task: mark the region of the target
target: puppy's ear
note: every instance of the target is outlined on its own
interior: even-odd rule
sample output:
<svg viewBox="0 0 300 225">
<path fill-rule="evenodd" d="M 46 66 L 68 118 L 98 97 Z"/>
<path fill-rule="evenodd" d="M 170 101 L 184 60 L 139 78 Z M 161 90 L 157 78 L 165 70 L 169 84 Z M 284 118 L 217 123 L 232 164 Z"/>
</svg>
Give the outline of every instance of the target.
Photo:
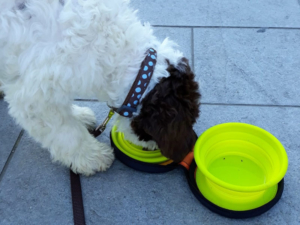
<svg viewBox="0 0 300 225">
<path fill-rule="evenodd" d="M 139 136 L 140 140 L 144 140 L 147 141 L 151 139 L 155 141 L 161 150 L 163 155 L 177 162 L 181 161 L 192 149 L 196 141 L 196 138 L 192 127 L 196 120 L 199 114 L 199 100 L 200 96 L 198 88 L 198 84 L 194 81 L 194 75 L 189 68 L 188 63 L 187 62 L 185 72 L 183 72 L 171 65 L 169 66 L 168 70 L 171 75 L 167 78 L 162 78 L 160 82 L 154 87 L 142 101 L 142 107 L 139 115 L 133 119 L 131 125 L 135 133 Z"/>
<path fill-rule="evenodd" d="M 176 69 L 180 71 L 181 73 L 186 74 L 194 74 L 191 71 L 191 70 L 188 59 L 184 57 L 182 58 L 181 58 L 176 67 Z M 169 66 L 169 70 L 171 68 L 170 64 Z"/>
</svg>

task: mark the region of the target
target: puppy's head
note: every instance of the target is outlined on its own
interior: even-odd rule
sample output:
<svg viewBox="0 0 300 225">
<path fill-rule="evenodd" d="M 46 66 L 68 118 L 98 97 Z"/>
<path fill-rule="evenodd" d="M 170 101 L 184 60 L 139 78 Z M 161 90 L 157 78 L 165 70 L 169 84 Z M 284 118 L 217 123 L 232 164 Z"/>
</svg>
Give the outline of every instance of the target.
<svg viewBox="0 0 300 225">
<path fill-rule="evenodd" d="M 195 143 L 196 139 L 193 129 L 193 125 L 199 115 L 199 100 L 200 96 L 198 84 L 194 79 L 195 77 L 190 67 L 186 58 L 182 58 L 178 65 L 174 66 L 167 61 L 169 66 L 168 66 L 167 70 L 170 74 L 170 76 L 166 78 L 162 78 L 158 84 L 148 93 L 142 101 L 142 107 L 139 115 L 133 118 L 131 125 L 132 129 L 139 138 L 139 140 L 146 141 L 154 140 L 161 150 L 163 155 L 177 162 L 181 161 L 192 149 Z"/>
</svg>

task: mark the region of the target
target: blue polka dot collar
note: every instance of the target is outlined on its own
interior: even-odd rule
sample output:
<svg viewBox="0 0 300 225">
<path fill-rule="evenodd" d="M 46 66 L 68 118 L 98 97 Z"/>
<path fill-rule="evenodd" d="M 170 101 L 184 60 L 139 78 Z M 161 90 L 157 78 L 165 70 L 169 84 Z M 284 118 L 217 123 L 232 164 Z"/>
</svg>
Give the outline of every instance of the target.
<svg viewBox="0 0 300 225">
<path fill-rule="evenodd" d="M 151 48 L 147 50 L 145 59 L 144 60 L 141 65 L 141 67 L 137 76 L 125 100 L 120 108 L 114 108 L 112 109 L 120 115 L 126 117 L 132 117 L 133 113 L 137 111 L 137 107 L 139 103 L 141 97 L 145 91 L 150 81 L 153 74 L 154 68 L 156 64 L 157 52 L 152 48 Z"/>
</svg>

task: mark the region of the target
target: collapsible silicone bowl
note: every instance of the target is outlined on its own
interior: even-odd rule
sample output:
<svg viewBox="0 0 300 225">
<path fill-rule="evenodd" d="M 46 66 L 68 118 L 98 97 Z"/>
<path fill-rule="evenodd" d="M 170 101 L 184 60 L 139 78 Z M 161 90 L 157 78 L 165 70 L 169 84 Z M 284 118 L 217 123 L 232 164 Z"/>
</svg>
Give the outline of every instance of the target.
<svg viewBox="0 0 300 225">
<path fill-rule="evenodd" d="M 221 209 L 225 209 L 231 212 L 238 212 L 249 211 L 264 207 L 272 202 L 274 203 L 271 207 L 279 200 L 283 190 L 283 178 L 287 170 L 288 164 L 288 158 L 284 148 L 280 142 L 270 133 L 258 127 L 252 125 L 241 123 L 225 123 L 213 127 L 204 132 L 197 141 L 194 148 L 194 156 L 198 168 L 195 173 L 196 181 L 198 189 L 206 200 Z M 278 199 L 274 202 L 275 197 Z"/>
<path fill-rule="evenodd" d="M 162 155 L 159 149 L 152 151 L 146 151 L 140 146 L 135 145 L 128 141 L 124 138 L 124 134 L 121 132 L 117 132 L 117 126 L 113 126 L 111 133 L 111 144 L 114 148 L 116 157 L 122 162 L 126 165 L 135 169 L 146 172 L 155 173 L 166 172 L 175 169 L 177 166 L 177 164 Z"/>
</svg>

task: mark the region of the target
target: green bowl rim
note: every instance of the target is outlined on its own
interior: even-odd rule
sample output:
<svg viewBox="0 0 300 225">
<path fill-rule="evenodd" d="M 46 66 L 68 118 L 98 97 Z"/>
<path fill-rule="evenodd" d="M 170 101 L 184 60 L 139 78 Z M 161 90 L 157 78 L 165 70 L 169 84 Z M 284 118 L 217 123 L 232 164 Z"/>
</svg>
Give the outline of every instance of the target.
<svg viewBox="0 0 300 225">
<path fill-rule="evenodd" d="M 140 146 L 135 145 L 124 139 L 124 135 L 122 132 L 118 132 L 116 127 L 118 126 L 114 125 L 111 131 L 112 140 L 119 150 L 121 151 L 128 156 L 134 159 L 142 162 L 151 163 L 162 163 L 167 161 L 170 160 L 162 155 L 160 150 L 159 149 L 152 151 L 145 151 L 139 148 Z"/>
</svg>

